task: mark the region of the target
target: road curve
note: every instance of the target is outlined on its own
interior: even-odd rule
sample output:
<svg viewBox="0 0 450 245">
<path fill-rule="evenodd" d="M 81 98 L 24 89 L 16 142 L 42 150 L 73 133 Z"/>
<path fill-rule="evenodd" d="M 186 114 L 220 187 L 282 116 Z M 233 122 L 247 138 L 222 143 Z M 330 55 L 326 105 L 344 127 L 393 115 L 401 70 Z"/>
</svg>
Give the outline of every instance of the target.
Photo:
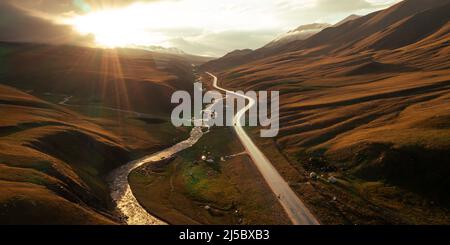
<svg viewBox="0 0 450 245">
<path fill-rule="evenodd" d="M 279 197 L 279 201 L 290 219 L 294 225 L 319 225 L 318 221 L 278 172 L 261 150 L 259 149 L 244 130 L 241 123 L 241 118 L 256 102 L 252 98 L 244 96 L 220 87 L 216 84 L 218 80 L 216 76 L 208 72 L 206 73 L 213 78 L 213 86 L 220 91 L 227 92 L 237 96 L 245 97 L 250 103 L 244 108 L 237 113 L 233 121 L 235 131 L 243 145 L 271 189 L 276 196 Z"/>
</svg>

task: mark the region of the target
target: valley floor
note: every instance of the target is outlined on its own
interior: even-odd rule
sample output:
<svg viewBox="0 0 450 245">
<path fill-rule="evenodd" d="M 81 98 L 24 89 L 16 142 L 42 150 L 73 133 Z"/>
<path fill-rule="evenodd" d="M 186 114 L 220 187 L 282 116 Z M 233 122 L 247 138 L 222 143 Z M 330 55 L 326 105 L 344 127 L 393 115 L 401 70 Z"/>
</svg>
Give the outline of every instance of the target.
<svg viewBox="0 0 450 245">
<path fill-rule="evenodd" d="M 171 224 L 289 224 L 290 222 L 277 200 L 254 165 L 245 153 L 243 148 L 231 128 L 213 128 L 210 132 L 203 136 L 197 144 L 181 153 L 174 158 L 148 164 L 133 172 L 130 177 L 130 184 L 135 195 L 141 204 L 152 214 L 157 216 Z M 202 160 L 202 156 L 206 156 L 207 160 Z"/>
</svg>

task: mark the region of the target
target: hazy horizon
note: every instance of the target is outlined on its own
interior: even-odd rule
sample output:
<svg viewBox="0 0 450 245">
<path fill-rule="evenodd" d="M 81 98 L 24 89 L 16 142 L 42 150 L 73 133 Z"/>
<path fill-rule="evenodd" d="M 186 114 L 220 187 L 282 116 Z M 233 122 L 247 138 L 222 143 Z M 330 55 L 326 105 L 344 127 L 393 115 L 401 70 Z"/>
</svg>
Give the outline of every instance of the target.
<svg viewBox="0 0 450 245">
<path fill-rule="evenodd" d="M 75 43 L 85 45 L 94 45 L 102 47 L 159 46 L 167 48 L 176 48 L 190 54 L 219 57 L 235 49 L 254 49 L 262 46 L 280 35 L 301 25 L 312 23 L 325 23 L 334 24 L 352 14 L 362 15 L 388 7 L 400 1 L 398 0 L 345 0 L 341 1 L 323 0 L 249 0 L 245 1 L 229 0 L 208 1 L 204 0 L 111 0 L 107 1 L 71 0 L 62 1 L 48 0 L 37 1 L 21 0 L 0 4 L 0 12 L 15 26 L 9 26 L 8 31 L 0 35 L 2 41 L 29 41 L 57 43 Z M 0 25 L 9 25 L 3 21 Z"/>
</svg>

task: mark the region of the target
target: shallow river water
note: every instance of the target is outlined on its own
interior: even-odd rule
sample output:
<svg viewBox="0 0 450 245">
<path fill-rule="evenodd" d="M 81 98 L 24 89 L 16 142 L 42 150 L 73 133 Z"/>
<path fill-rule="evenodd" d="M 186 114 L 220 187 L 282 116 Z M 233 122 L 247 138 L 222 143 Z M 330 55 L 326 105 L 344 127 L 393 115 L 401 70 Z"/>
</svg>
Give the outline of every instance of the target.
<svg viewBox="0 0 450 245">
<path fill-rule="evenodd" d="M 149 214 L 139 203 L 133 194 L 128 181 L 129 174 L 134 170 L 145 164 L 158 161 L 169 158 L 177 153 L 193 146 L 204 134 L 201 127 L 196 127 L 191 131 L 190 138 L 173 146 L 152 155 L 131 162 L 113 171 L 109 177 L 110 181 L 111 196 L 116 205 L 117 209 L 122 219 L 129 225 L 164 225 L 164 222 Z"/>
</svg>

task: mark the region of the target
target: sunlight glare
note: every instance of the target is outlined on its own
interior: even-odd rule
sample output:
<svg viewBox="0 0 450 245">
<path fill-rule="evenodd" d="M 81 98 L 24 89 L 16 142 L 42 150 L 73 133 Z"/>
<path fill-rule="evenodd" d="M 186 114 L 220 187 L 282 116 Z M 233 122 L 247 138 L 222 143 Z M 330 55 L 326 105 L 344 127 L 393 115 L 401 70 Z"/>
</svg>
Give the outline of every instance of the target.
<svg viewBox="0 0 450 245">
<path fill-rule="evenodd" d="M 261 11 L 257 9 L 248 9 L 244 11 L 237 9 L 238 4 L 243 2 L 235 0 L 231 0 L 213 5 L 212 8 L 209 0 L 199 0 L 195 1 L 178 1 L 143 3 L 136 3 L 123 8 L 96 10 L 87 14 L 74 16 L 65 22 L 74 27 L 75 30 L 83 34 L 93 34 L 97 43 L 103 46 L 112 47 L 132 45 L 153 45 L 164 46 L 169 41 L 167 36 L 163 34 L 168 32 L 172 33 L 180 30 L 195 31 L 208 29 L 214 32 L 219 32 L 234 29 L 238 26 L 240 30 L 256 30 L 276 26 L 279 22 L 267 11 Z M 257 0 L 248 0 L 254 2 Z"/>
<path fill-rule="evenodd" d="M 132 45 L 138 45 L 147 46 L 154 45 L 163 46 L 166 39 L 161 33 L 149 31 L 142 23 L 139 19 L 142 13 L 140 13 L 139 8 L 132 8 L 123 10 L 122 9 L 108 10 L 93 12 L 89 14 L 75 17 L 65 22 L 74 27 L 75 30 L 84 35 L 92 34 L 95 38 L 95 41 L 98 45 L 111 48 L 118 47 L 124 47 Z"/>
</svg>

